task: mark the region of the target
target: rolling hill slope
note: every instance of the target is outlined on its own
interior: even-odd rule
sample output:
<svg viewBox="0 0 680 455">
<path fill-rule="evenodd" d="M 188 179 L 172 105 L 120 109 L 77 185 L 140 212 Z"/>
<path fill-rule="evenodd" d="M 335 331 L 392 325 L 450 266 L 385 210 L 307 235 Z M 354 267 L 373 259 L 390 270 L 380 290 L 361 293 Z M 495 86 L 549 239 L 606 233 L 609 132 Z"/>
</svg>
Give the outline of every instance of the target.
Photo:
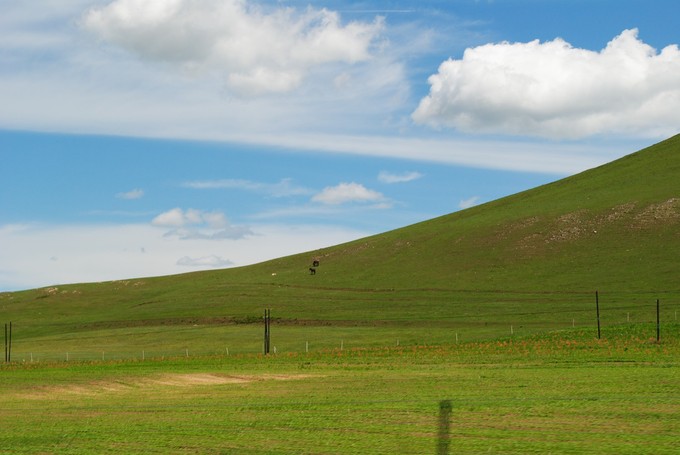
<svg viewBox="0 0 680 455">
<path fill-rule="evenodd" d="M 353 242 L 239 268 L 135 280 L 62 286 L 0 295 L 3 320 L 19 322 L 25 342 L 87 331 L 118 339 L 131 334 L 115 331 L 137 327 L 187 326 L 253 323 L 259 321 L 264 307 L 273 307 L 277 323 L 312 325 L 422 327 L 424 332 L 436 326 L 486 325 L 492 313 L 499 325 L 514 321 L 529 326 L 547 307 L 563 313 L 562 321 L 574 322 L 590 306 L 595 288 L 631 300 L 648 301 L 654 294 L 680 300 L 679 272 L 680 234 L 680 135 L 616 161 L 562 180 L 456 213 Z M 316 275 L 310 275 L 308 269 L 314 259 L 320 261 Z"/>
<path fill-rule="evenodd" d="M 563 290 L 606 288 L 620 289 L 678 289 L 680 239 L 680 135 L 666 141 L 608 164 L 556 182 L 483 205 L 369 238 L 304 255 L 281 259 L 257 266 L 247 273 L 274 271 L 288 279 L 304 267 L 305 259 L 317 256 L 322 264 L 314 282 L 330 286 L 393 288 L 441 287 L 462 289 Z"/>
</svg>

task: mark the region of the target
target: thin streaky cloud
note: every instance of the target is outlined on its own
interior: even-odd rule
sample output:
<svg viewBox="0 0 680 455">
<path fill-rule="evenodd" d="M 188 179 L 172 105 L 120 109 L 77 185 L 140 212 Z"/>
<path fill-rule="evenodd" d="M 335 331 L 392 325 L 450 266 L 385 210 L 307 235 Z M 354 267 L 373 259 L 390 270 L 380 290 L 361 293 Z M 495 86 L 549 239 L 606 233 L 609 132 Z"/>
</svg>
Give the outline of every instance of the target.
<svg viewBox="0 0 680 455">
<path fill-rule="evenodd" d="M 229 267 L 235 264 L 231 261 L 223 258 L 219 256 L 213 255 L 194 258 L 188 256 L 184 256 L 177 261 L 177 265 L 181 266 L 190 267 L 205 267 L 216 268 Z"/>
<path fill-rule="evenodd" d="M 284 218 L 315 217 L 320 217 L 335 216 L 343 209 L 339 207 L 333 207 L 326 205 L 305 205 L 299 206 L 283 207 L 260 212 L 249 215 L 248 218 L 254 220 L 262 220 Z"/>
<path fill-rule="evenodd" d="M 613 145 L 605 146 L 595 146 L 567 143 L 551 143 L 549 148 L 542 143 L 518 140 L 505 142 L 498 140 L 477 140 L 454 138 L 366 136 L 310 134 L 281 134 L 274 137 L 244 134 L 230 134 L 221 138 L 236 143 L 266 145 L 295 150 L 307 150 L 332 152 L 376 157 L 404 159 L 486 169 L 568 175 L 598 166 L 621 156 L 626 151 Z M 636 151 L 632 146 L 628 153 Z"/>
<path fill-rule="evenodd" d="M 370 14 L 391 14 L 395 13 L 400 14 L 407 14 L 416 13 L 418 10 L 410 9 L 397 10 L 381 9 L 374 9 L 372 10 L 339 10 L 337 11 L 344 14 L 347 13 Z"/>
<path fill-rule="evenodd" d="M 378 176 L 378 180 L 383 183 L 391 184 L 398 183 L 404 183 L 419 179 L 423 177 L 423 173 L 413 171 L 397 174 L 385 171 L 381 171 Z"/>
<path fill-rule="evenodd" d="M 459 208 L 464 210 L 472 207 L 478 205 L 482 197 L 478 196 L 474 196 L 467 199 L 461 200 L 459 203 Z"/>
<path fill-rule="evenodd" d="M 259 190 L 263 185 L 259 183 L 241 179 L 221 179 L 217 180 L 204 180 L 184 182 L 181 186 L 186 188 L 197 189 L 236 189 L 255 190 Z"/>
<path fill-rule="evenodd" d="M 141 218 L 145 218 L 153 215 L 157 212 L 151 211 L 137 211 L 115 210 L 92 210 L 85 212 L 87 215 L 96 216 L 126 217 Z"/>
<path fill-rule="evenodd" d="M 125 192 L 117 193 L 115 198 L 127 200 L 133 200 L 140 199 L 144 196 L 145 192 L 141 189 L 135 189 Z"/>
<path fill-rule="evenodd" d="M 373 211 L 390 209 L 394 207 L 394 202 L 389 200 L 375 202 L 370 204 L 323 204 L 319 203 L 297 206 L 283 207 L 250 214 L 247 218 L 254 221 L 284 219 L 290 218 L 297 219 L 303 218 L 314 219 L 331 219 L 340 217 L 344 219 Z"/>
<path fill-rule="evenodd" d="M 244 179 L 233 179 L 201 180 L 184 182 L 181 186 L 187 188 L 202 190 L 209 189 L 233 189 L 257 192 L 263 192 L 275 197 L 280 197 L 306 195 L 312 194 L 313 190 L 300 186 L 294 184 L 292 179 L 286 178 L 276 183 L 270 183 L 256 182 Z"/>
</svg>

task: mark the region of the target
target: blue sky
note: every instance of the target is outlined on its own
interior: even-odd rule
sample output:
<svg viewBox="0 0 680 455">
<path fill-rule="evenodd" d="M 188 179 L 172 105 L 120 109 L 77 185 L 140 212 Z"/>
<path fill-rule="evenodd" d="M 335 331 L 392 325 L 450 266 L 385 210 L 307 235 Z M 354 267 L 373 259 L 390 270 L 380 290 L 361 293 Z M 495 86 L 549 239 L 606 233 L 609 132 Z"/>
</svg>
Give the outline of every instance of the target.
<svg viewBox="0 0 680 455">
<path fill-rule="evenodd" d="M 88 0 L 16 2 L 0 1 L 0 291 L 68 283 L 141 277 L 245 265 L 375 234 L 487 202 L 600 165 L 680 132 L 680 33 L 677 28 L 680 5 L 676 1 L 544 0 L 305 1 L 185 0 Z"/>
</svg>

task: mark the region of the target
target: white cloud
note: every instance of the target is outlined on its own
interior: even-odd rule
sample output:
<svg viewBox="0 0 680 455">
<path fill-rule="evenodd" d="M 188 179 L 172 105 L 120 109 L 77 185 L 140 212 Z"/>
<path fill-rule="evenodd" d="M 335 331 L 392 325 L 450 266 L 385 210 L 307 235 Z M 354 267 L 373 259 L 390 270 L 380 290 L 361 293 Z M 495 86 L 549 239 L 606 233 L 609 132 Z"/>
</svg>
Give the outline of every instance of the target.
<svg viewBox="0 0 680 455">
<path fill-rule="evenodd" d="M 461 200 L 459 203 L 459 208 L 461 209 L 465 209 L 470 208 L 478 204 L 481 198 L 478 196 L 474 196 L 467 199 Z"/>
<path fill-rule="evenodd" d="M 155 226 L 170 227 L 183 227 L 189 225 L 198 224 L 202 223 L 203 219 L 202 212 L 194 209 L 189 209 L 185 211 L 180 208 L 175 208 L 160 214 L 153 219 L 151 223 Z"/>
<path fill-rule="evenodd" d="M 331 205 L 336 205 L 354 202 L 366 203 L 367 202 L 385 202 L 385 198 L 381 193 L 368 189 L 364 186 L 354 182 L 349 183 L 342 183 L 333 187 L 327 187 L 312 198 L 313 201 Z"/>
<path fill-rule="evenodd" d="M 285 8 L 280 1 L 236 2 L 232 0 L 114 2 L 110 0 L 49 0 L 38 2 L 0 2 L 0 129 L 67 133 L 217 141 L 229 141 L 232 135 L 246 134 L 252 138 L 275 138 L 279 133 L 321 131 L 347 131 L 389 127 L 397 121 L 409 122 L 409 77 L 398 36 L 378 19 L 338 13 L 317 7 Z M 300 85 L 290 93 L 267 92 L 267 87 L 256 87 L 261 96 L 249 97 L 247 92 L 229 85 L 229 74 L 256 72 L 258 65 L 273 71 L 298 72 L 302 77 Z M 141 13 L 130 17 L 136 30 L 115 30 L 126 24 L 114 21 L 108 8 L 117 5 L 130 13 L 133 4 L 143 8 L 181 6 L 182 13 L 166 18 L 167 34 L 154 29 L 152 25 L 135 23 L 147 16 Z M 234 46 L 232 58 L 254 58 L 244 63 L 230 63 L 219 46 L 231 26 L 245 28 L 240 37 L 259 48 L 252 54 L 246 47 Z M 101 35 L 103 24 L 91 25 L 89 19 L 99 14 L 107 17 L 116 39 L 132 41 L 125 46 Z M 206 35 L 205 41 L 177 38 L 180 33 Z M 239 12 L 233 17 L 224 19 L 227 4 Z M 157 46 L 158 56 L 149 50 L 138 51 L 135 46 Z M 172 45 L 184 50 L 176 55 L 171 52 Z M 276 42 L 272 45 L 260 40 L 261 36 Z M 208 15 L 218 6 L 224 9 Z M 141 44 L 139 34 L 145 34 Z"/>
<path fill-rule="evenodd" d="M 537 40 L 527 43 L 498 43 L 467 49 L 460 60 L 449 59 L 440 65 L 438 73 L 428 78 L 431 86 L 429 95 L 423 98 L 412 116 L 416 122 L 436 127 L 451 127 L 465 132 L 527 135 L 554 138 L 581 138 L 593 135 L 615 133 L 631 135 L 668 136 L 680 131 L 680 52 L 677 45 L 666 46 L 660 53 L 639 39 L 637 29 L 624 31 L 599 52 L 575 48 L 560 38 L 543 44 Z"/>
<path fill-rule="evenodd" d="M 184 256 L 177 261 L 177 265 L 189 267 L 198 267 L 202 268 L 206 267 L 215 268 L 220 268 L 232 266 L 233 262 L 224 259 L 218 256 L 214 255 L 202 257 L 196 258 L 192 258 L 188 256 Z"/>
<path fill-rule="evenodd" d="M 231 225 L 224 213 L 218 211 L 208 212 L 195 209 L 182 210 L 181 208 L 175 208 L 158 215 L 151 221 L 151 224 L 158 227 L 173 228 L 165 233 L 165 237 L 177 237 L 183 240 L 192 239 L 218 240 L 225 239 L 239 239 L 253 234 L 252 230 L 246 226 L 239 226 Z"/>
<path fill-rule="evenodd" d="M 412 181 L 423 177 L 423 174 L 416 172 L 407 172 L 400 174 L 396 174 L 385 171 L 381 171 L 378 176 L 378 180 L 383 183 L 391 184 L 398 183 L 403 183 Z"/>
<path fill-rule="evenodd" d="M 301 12 L 290 8 L 265 9 L 244 0 L 176 0 L 160 1 L 138 0 L 116 0 L 103 7 L 91 9 L 83 18 L 84 27 L 103 39 L 148 60 L 177 64 L 190 71 L 215 70 L 223 73 L 227 86 L 239 95 L 256 95 L 264 93 L 282 93 L 296 89 L 314 67 L 334 63 L 351 64 L 369 59 L 372 46 L 383 28 L 382 21 L 341 23 L 338 13 L 310 7 Z"/>
<path fill-rule="evenodd" d="M 116 194 L 116 197 L 120 199 L 129 200 L 133 200 L 142 198 L 144 195 L 144 191 L 141 189 L 134 189 L 127 192 L 124 192 Z"/>
<path fill-rule="evenodd" d="M 304 195 L 311 194 L 312 190 L 294 184 L 292 179 L 286 178 L 275 184 L 264 183 L 241 179 L 202 180 L 185 182 L 181 185 L 186 188 L 199 189 L 236 189 L 257 192 L 262 192 L 275 197 L 282 197 Z"/>
<path fill-rule="evenodd" d="M 245 143 L 256 143 L 295 150 L 317 151 L 321 150 L 349 154 L 417 160 L 490 169 L 500 169 L 514 171 L 548 173 L 567 175 L 579 172 L 611 161 L 648 145 L 647 141 L 627 141 L 622 145 L 602 145 L 557 143 L 548 144 L 526 140 L 507 141 L 451 138 L 442 138 L 369 136 L 310 134 L 283 134 L 274 137 L 241 135 L 229 135 L 230 140 Z"/>
<path fill-rule="evenodd" d="M 262 189 L 262 184 L 259 183 L 241 179 L 221 179 L 219 180 L 205 180 L 184 182 L 182 186 L 186 188 L 199 189 L 233 189 L 252 190 L 256 191 Z"/>
<path fill-rule="evenodd" d="M 195 240 L 199 239 L 208 240 L 223 240 L 228 239 L 237 240 L 248 236 L 253 235 L 253 231 L 247 226 L 229 226 L 225 228 L 217 230 L 200 230 L 195 228 L 185 229 L 173 229 L 165 233 L 165 237 L 177 237 L 182 240 Z"/>
<path fill-rule="evenodd" d="M 397 30 L 400 25 L 392 23 L 375 37 L 368 47 L 369 59 L 351 64 L 339 61 L 308 67 L 302 86 L 290 94 L 245 99 L 223 90 L 226 71 L 210 60 L 192 68 L 185 60 L 153 60 L 135 51 L 124 51 L 121 44 L 102 45 L 88 35 L 87 28 L 73 27 L 79 16 L 85 24 L 84 10 L 95 3 L 90 0 L 74 0 L 67 2 L 49 1 L 49 7 L 38 8 L 31 2 L 8 2 L 0 17 L 0 127 L 4 129 L 216 141 L 262 145 L 315 153 L 332 152 L 427 161 L 466 166 L 567 175 L 605 163 L 649 144 L 648 139 L 624 142 L 541 143 L 537 141 L 508 141 L 469 139 L 437 131 L 418 137 L 408 135 L 411 123 L 406 110 L 411 102 L 408 79 L 410 72 L 403 67 L 413 55 L 422 55 L 424 44 L 414 44 L 415 37 L 428 34 L 416 23 L 409 23 L 407 29 Z M 676 109 L 665 116 L 649 121 L 662 127 L 678 114 Z M 93 11 L 102 11 L 113 2 L 101 1 Z M 272 16 L 276 9 L 259 10 L 260 17 Z M 405 125 L 404 135 L 393 135 L 395 128 Z M 216 2 L 195 2 L 203 10 Z M 437 46 L 440 41 L 433 36 L 426 44 Z M 291 17 L 303 16 L 303 11 L 293 11 Z M 669 136 L 665 127 L 657 138 Z M 629 133 L 637 129 L 621 124 Z M 387 35 L 391 41 L 380 41 Z"/>
</svg>

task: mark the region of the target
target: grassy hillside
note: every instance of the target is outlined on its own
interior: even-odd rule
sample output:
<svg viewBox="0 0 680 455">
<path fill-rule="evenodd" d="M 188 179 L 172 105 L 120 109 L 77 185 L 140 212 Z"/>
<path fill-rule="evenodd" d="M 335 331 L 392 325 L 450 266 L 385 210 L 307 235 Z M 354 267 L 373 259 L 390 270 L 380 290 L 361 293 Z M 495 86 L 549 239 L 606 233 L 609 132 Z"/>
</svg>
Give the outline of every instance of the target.
<svg viewBox="0 0 680 455">
<path fill-rule="evenodd" d="M 333 345 L 351 339 L 370 345 L 379 339 L 414 343 L 452 340 L 452 329 L 468 337 L 482 338 L 520 329 L 535 331 L 575 325 L 591 325 L 594 289 L 602 291 L 605 323 L 648 320 L 653 316 L 649 306 L 655 298 L 663 298 L 665 318 L 677 317 L 680 238 L 680 135 L 611 163 L 559 181 L 480 206 L 354 242 L 240 268 L 116 282 L 62 286 L 0 295 L 1 319 L 17 323 L 16 339 L 25 350 L 59 350 L 68 345 L 126 349 L 132 339 L 150 346 L 161 342 L 180 350 L 188 339 L 205 346 L 217 337 L 235 344 L 261 315 L 264 308 L 273 308 L 274 323 L 286 327 L 287 335 L 279 331 L 279 345 L 297 346 L 311 335 Z M 307 270 L 314 258 L 321 262 L 313 277 Z M 247 349 L 258 350 L 257 335 L 247 335 L 253 340 Z M 232 328 L 229 335 L 216 331 L 227 324 Z"/>
<path fill-rule="evenodd" d="M 680 245 L 680 135 L 669 140 L 609 164 L 560 181 L 467 210 L 345 245 L 316 252 L 324 263 L 317 280 L 334 286 L 396 288 L 440 287 L 465 289 L 564 290 L 607 288 L 621 290 L 659 290 L 678 289 L 677 256 Z M 273 262 L 264 266 L 289 271 L 302 256 Z"/>
</svg>

